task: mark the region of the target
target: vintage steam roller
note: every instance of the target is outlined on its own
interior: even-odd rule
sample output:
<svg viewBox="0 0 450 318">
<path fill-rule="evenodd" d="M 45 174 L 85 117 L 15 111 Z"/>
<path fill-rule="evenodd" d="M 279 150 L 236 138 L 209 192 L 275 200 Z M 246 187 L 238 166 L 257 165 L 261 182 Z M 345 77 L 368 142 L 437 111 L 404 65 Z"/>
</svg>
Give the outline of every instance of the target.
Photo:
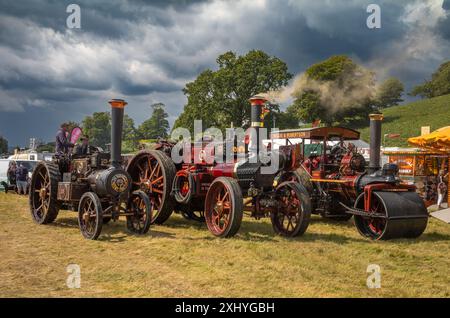
<svg viewBox="0 0 450 318">
<path fill-rule="evenodd" d="M 359 232 L 364 236 L 377 240 L 383 240 L 399 238 L 415 238 L 420 236 L 426 228 L 429 215 L 422 199 L 416 191 L 416 187 L 412 185 L 403 184 L 398 177 L 398 166 L 393 164 L 385 164 L 381 169 L 380 162 L 381 130 L 381 123 L 383 119 L 383 115 L 379 114 L 372 114 L 370 117 L 370 162 L 367 172 L 355 180 L 356 189 L 359 194 L 354 204 L 354 208 L 347 208 L 347 213 L 354 214 L 354 222 Z"/>
<path fill-rule="evenodd" d="M 393 164 L 380 165 L 381 123 L 383 119 L 383 114 L 371 114 L 370 119 L 370 161 L 368 167 L 363 156 L 357 152 L 356 147 L 350 141 L 359 139 L 359 132 L 343 127 L 321 127 L 281 131 L 273 134 L 272 139 L 285 139 L 287 144 L 292 139 L 302 139 L 302 162 L 299 168 L 289 176 L 289 180 L 295 180 L 307 192 L 311 202 L 313 214 L 318 214 L 329 219 L 347 221 L 353 216 L 355 225 L 362 236 L 375 240 L 383 240 L 399 238 L 412 238 L 420 236 L 425 230 L 428 220 L 428 213 L 423 201 L 415 191 L 415 186 L 402 183 L 398 176 L 398 167 Z"/>
<path fill-rule="evenodd" d="M 270 160 L 264 162 L 258 157 L 263 145 L 258 132 L 263 125 L 266 100 L 262 97 L 256 96 L 250 99 L 251 109 L 251 133 L 248 147 L 251 151 L 239 153 L 233 151 L 234 155 L 231 161 L 224 160 L 227 147 L 233 146 L 236 140 L 216 143 L 213 148 L 208 149 L 211 140 L 201 139 L 203 141 L 185 144 L 190 151 L 192 161 L 179 163 L 172 160 L 171 156 L 175 143 L 164 141 L 159 142 L 156 150 L 144 150 L 131 159 L 126 170 L 131 176 L 134 190 L 141 190 L 148 194 L 156 210 L 153 217 L 153 222 L 160 224 L 166 221 L 175 209 L 195 219 L 205 219 L 208 228 L 212 234 L 218 237 L 230 237 L 236 234 L 240 227 L 244 212 L 255 218 L 270 217 L 274 231 L 282 236 L 293 237 L 302 235 L 308 227 L 311 212 L 310 199 L 307 192 L 296 182 L 287 180 L 286 174 L 293 172 L 300 166 L 299 145 L 290 145 L 282 147 L 279 151 L 267 154 Z M 279 164 L 269 173 L 263 172 L 270 165 L 275 156 L 279 156 Z M 207 155 L 215 159 L 211 161 L 206 159 Z"/>
<path fill-rule="evenodd" d="M 111 106 L 111 117 L 112 121 L 111 130 L 111 153 L 96 152 L 92 154 L 77 156 L 70 154 L 59 155 L 50 162 L 45 161 L 39 162 L 32 174 L 29 201 L 31 214 L 34 221 L 39 224 L 48 224 L 55 220 L 61 208 L 78 210 L 78 223 L 82 234 L 85 238 L 94 240 L 98 238 L 102 229 L 102 225 L 107 223 L 111 220 L 116 221 L 121 216 L 125 216 L 128 230 L 137 234 L 144 234 L 148 232 L 151 220 L 152 205 L 146 193 L 140 190 L 131 191 L 131 177 L 121 166 L 121 149 L 124 109 L 127 104 L 124 100 L 114 99 L 108 102 Z"/>
</svg>

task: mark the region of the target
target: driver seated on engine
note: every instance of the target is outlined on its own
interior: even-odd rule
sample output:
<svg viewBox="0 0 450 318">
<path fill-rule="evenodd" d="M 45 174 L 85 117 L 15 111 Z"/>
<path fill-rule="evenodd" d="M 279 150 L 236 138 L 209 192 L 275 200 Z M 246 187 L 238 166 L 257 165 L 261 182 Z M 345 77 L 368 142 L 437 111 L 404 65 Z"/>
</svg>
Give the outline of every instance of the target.
<svg viewBox="0 0 450 318">
<path fill-rule="evenodd" d="M 73 155 L 80 156 L 85 156 L 93 153 L 94 152 L 98 151 L 99 150 L 95 147 L 89 145 L 89 137 L 88 135 L 84 135 L 84 136 L 80 138 L 81 144 L 77 144 L 74 148 L 73 151 Z"/>
</svg>

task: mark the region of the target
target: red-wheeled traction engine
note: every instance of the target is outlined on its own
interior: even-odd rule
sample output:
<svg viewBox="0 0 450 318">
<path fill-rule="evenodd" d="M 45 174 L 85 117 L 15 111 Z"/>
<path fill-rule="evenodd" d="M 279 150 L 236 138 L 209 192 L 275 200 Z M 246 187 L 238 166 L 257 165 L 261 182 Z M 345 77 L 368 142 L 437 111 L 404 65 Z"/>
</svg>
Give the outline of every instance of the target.
<svg viewBox="0 0 450 318">
<path fill-rule="evenodd" d="M 361 235 L 376 240 L 382 240 L 398 238 L 412 238 L 420 236 L 425 230 L 428 220 L 428 213 L 423 201 L 416 192 L 415 186 L 402 183 L 398 176 L 398 166 L 393 164 L 385 164 L 381 169 L 380 161 L 381 125 L 383 114 L 370 114 L 370 161 L 368 167 L 363 156 L 357 152 L 356 147 L 350 141 L 359 139 L 359 132 L 343 127 L 323 127 L 283 131 L 272 134 L 272 139 L 286 139 L 286 144 L 292 139 L 302 138 L 302 163 L 300 167 L 289 179 L 298 181 L 304 191 L 308 192 L 313 214 L 319 214 L 326 218 L 337 220 L 348 220 L 354 215 L 354 223 Z M 306 146 L 317 151 L 305 152 Z M 306 140 L 311 141 L 307 146 Z"/>
<path fill-rule="evenodd" d="M 324 127 L 305 130 L 301 138 L 310 139 L 324 150 L 321 155 L 305 155 L 305 143 L 280 146 L 279 150 L 271 155 L 279 155 L 280 164 L 276 173 L 263 175 L 260 169 L 266 165 L 259 161 L 255 163 L 250 162 L 248 152 L 244 159 L 231 163 L 189 163 L 175 164 L 170 157 L 175 143 L 163 141 L 158 143 L 156 150 L 143 150 L 130 160 L 127 170 L 133 180 L 133 190 L 141 189 L 149 195 L 155 209 L 152 221 L 159 224 L 164 223 L 175 209 L 196 219 L 205 218 L 209 230 L 218 237 L 230 237 L 238 231 L 244 211 L 256 218 L 270 216 L 275 232 L 285 236 L 295 236 L 305 233 L 312 212 L 334 220 L 349 220 L 353 215 L 356 227 L 363 236 L 373 239 L 411 238 L 420 236 L 427 226 L 428 214 L 423 202 L 415 191 L 414 187 L 402 183 L 397 176 L 398 168 L 394 165 L 380 166 L 381 114 L 373 114 L 371 118 L 371 159 L 368 168 L 363 158 L 352 144 L 345 145 L 344 141 L 359 139 L 359 132 L 341 127 Z M 263 97 L 256 96 L 251 99 L 251 127 L 257 130 L 262 126 L 265 101 Z M 257 134 L 251 142 L 259 153 L 262 143 Z M 194 142 L 191 153 L 200 153 L 194 147 L 204 147 L 206 143 L 198 145 Z M 337 144 L 330 148 L 329 144 L 336 139 Z"/>
<path fill-rule="evenodd" d="M 276 167 L 274 172 L 266 174 L 263 170 L 270 165 L 270 161 L 262 162 L 258 156 L 250 158 L 252 154 L 257 155 L 263 146 L 259 136 L 259 130 L 263 125 L 266 99 L 256 96 L 251 99 L 251 128 L 253 132 L 248 145 L 253 151 L 239 155 L 235 154 L 233 162 L 222 160 L 209 161 L 205 157 L 205 149 L 209 141 L 196 142 L 188 145 L 193 156 L 200 153 L 200 161 L 175 164 L 171 157 L 175 143 L 161 141 L 155 150 L 142 150 L 128 162 L 127 170 L 133 181 L 133 189 L 142 190 L 148 194 L 154 205 L 153 222 L 160 224 L 166 221 L 174 210 L 198 219 L 204 218 L 209 230 L 217 237 L 231 237 L 239 230 L 244 211 L 256 218 L 270 216 L 274 231 L 280 235 L 292 237 L 302 235 L 308 226 L 310 217 L 310 200 L 297 182 L 283 179 L 300 167 L 300 145 L 290 145 L 281 147 L 279 160 L 282 164 Z M 226 151 L 213 147 L 207 152 L 216 158 L 224 155 Z M 233 141 L 230 146 L 237 148 Z M 230 142 L 222 143 L 223 147 Z"/>
</svg>

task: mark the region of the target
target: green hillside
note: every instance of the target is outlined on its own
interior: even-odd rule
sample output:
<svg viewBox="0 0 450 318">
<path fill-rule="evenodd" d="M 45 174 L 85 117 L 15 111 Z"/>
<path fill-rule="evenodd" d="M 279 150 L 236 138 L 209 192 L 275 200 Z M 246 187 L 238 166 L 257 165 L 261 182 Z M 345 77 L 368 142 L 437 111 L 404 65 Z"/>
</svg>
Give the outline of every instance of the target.
<svg viewBox="0 0 450 318">
<path fill-rule="evenodd" d="M 384 109 L 383 112 L 385 118 L 382 127 L 382 135 L 389 133 L 398 133 L 402 137 L 393 139 L 386 139 L 386 146 L 408 146 L 407 138 L 420 135 L 422 126 L 431 126 L 431 131 L 435 130 L 441 127 L 450 125 L 450 95 L 445 95 L 439 97 L 422 100 L 399 106 Z M 353 127 L 361 132 L 361 138 L 368 142 L 369 140 L 369 126 L 363 128 L 359 127 Z"/>
</svg>

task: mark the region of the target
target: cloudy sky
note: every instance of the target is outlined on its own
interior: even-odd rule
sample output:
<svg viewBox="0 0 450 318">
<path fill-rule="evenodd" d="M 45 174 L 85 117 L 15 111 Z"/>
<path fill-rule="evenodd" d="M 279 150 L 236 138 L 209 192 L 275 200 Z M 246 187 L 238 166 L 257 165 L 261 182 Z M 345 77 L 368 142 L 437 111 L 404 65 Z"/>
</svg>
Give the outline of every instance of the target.
<svg viewBox="0 0 450 318">
<path fill-rule="evenodd" d="M 166 104 L 171 124 L 180 113 L 186 101 L 181 89 L 205 68 L 214 68 L 217 55 L 229 50 L 242 54 L 252 49 L 261 49 L 284 60 L 293 74 L 301 73 L 309 65 L 335 54 L 347 54 L 362 64 L 375 70 L 380 80 L 388 76 L 400 77 L 408 89 L 426 79 L 444 61 L 450 59 L 450 0 L 385 1 L 367 0 L 270 0 L 154 1 L 132 0 L 124 1 L 38 0 L 32 1 L 0 0 L 0 134 L 8 139 L 11 146 L 27 144 L 31 136 L 51 141 L 61 121 L 80 121 L 91 112 L 108 110 L 107 100 L 111 98 L 124 98 L 130 103 L 126 110 L 138 124 L 150 115 L 150 103 L 159 102 Z M 381 29 L 367 29 L 367 7 L 371 2 L 381 6 Z M 81 7 L 81 29 L 68 29 L 66 8 L 72 2 Z"/>
</svg>

